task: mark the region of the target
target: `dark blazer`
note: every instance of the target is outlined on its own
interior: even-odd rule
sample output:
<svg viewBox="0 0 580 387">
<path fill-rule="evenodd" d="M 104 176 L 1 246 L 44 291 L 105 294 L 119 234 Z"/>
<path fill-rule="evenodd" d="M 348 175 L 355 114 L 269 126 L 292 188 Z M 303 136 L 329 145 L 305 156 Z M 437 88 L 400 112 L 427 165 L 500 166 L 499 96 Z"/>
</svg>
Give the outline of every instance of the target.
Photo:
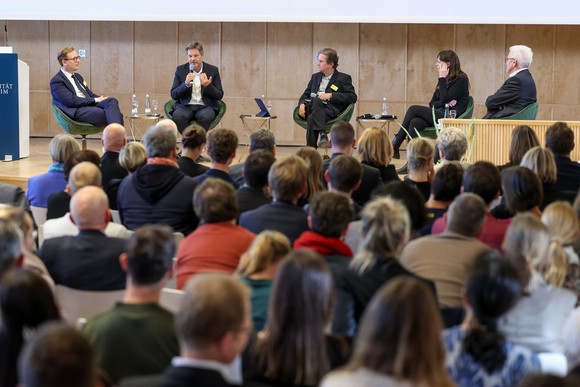
<svg viewBox="0 0 580 387">
<path fill-rule="evenodd" d="M 83 290 L 116 290 L 125 288 L 126 273 L 122 270 L 119 260 L 120 254 L 124 252 L 126 240 L 118 238 L 107 237 L 103 232 L 96 230 L 81 230 L 77 236 L 67 236 L 45 240 L 37 254 L 45 264 L 50 275 L 54 280 L 56 284 L 61 284 L 71 288 Z"/>
<path fill-rule="evenodd" d="M 51 194 L 48 198 L 47 203 L 47 219 L 54 219 L 59 218 L 65 215 L 69 211 L 70 207 L 71 196 L 67 192 L 63 191 L 59 191 Z"/>
<path fill-rule="evenodd" d="M 217 101 L 222 99 L 224 95 L 218 68 L 212 65 L 203 62 L 202 73 L 206 74 L 208 78 L 212 77 L 211 84 L 206 87 L 202 86 L 201 87 L 202 100 L 206 106 L 212 107 L 216 112 L 219 111 L 219 105 Z M 187 105 L 191 99 L 192 91 L 192 87 L 187 87 L 185 84 L 185 80 L 189 71 L 189 63 L 187 63 L 177 67 L 171 91 L 171 96 L 176 102 L 174 106 L 174 110 L 181 106 Z"/>
<path fill-rule="evenodd" d="M 533 78 L 528 69 L 524 69 L 506 80 L 500 89 L 494 94 L 488 97 L 486 101 L 487 113 L 483 118 L 486 119 L 496 119 L 513 115 L 517 113 L 527 106 L 536 102 L 536 86 Z"/>
<path fill-rule="evenodd" d="M 359 188 L 352 193 L 352 198 L 355 202 L 364 207 L 365 203 L 369 201 L 373 190 L 383 183 L 379 170 L 366 164 L 361 164 L 363 168 L 363 176 Z M 331 160 L 340 155 L 340 153 L 334 153 L 331 158 L 323 161 L 323 172 L 322 180 L 326 188 L 327 185 L 324 174 L 329 167 Z"/>
<path fill-rule="evenodd" d="M 236 195 L 238 202 L 239 211 L 238 212 L 240 215 L 245 212 L 261 207 L 263 205 L 271 203 L 272 199 L 267 197 L 262 189 L 246 186 L 242 186 L 236 191 Z"/>
<path fill-rule="evenodd" d="M 208 167 L 197 163 L 189 157 L 181 156 L 176 161 L 181 171 L 186 175 L 191 177 L 195 177 L 204 174 L 210 168 Z"/>
<path fill-rule="evenodd" d="M 102 187 L 107 187 L 110 181 L 114 179 L 122 179 L 129 174 L 128 173 L 127 170 L 120 165 L 119 160 L 119 152 L 113 151 L 106 151 L 101 158 Z"/>
<path fill-rule="evenodd" d="M 170 366 L 163 374 L 150 376 L 133 377 L 125 379 L 120 383 L 119 387 L 188 387 L 192 386 L 201 387 L 209 387 L 236 386 L 228 383 L 218 371 L 207 369 L 183 366 L 177 367 Z"/>
<path fill-rule="evenodd" d="M 580 164 L 576 162 L 571 161 L 569 157 L 555 155 L 554 157 L 557 168 L 557 180 L 555 184 L 555 187 L 560 190 L 568 190 L 576 192 L 580 189 Z"/>
<path fill-rule="evenodd" d="M 337 114 L 343 111 L 348 105 L 357 102 L 357 96 L 354 87 L 352 84 L 352 80 L 350 75 L 335 70 L 332 75 L 325 91 L 328 93 L 332 93 L 332 97 L 327 103 L 332 106 Z M 299 105 L 305 102 L 305 100 L 311 99 L 311 93 L 317 93 L 323 76 L 322 71 L 317 73 L 313 74 L 303 94 L 299 100 Z"/>
<path fill-rule="evenodd" d="M 68 117 L 74 117 L 78 108 L 86 106 L 96 106 L 95 98 L 100 96 L 91 91 L 85 84 L 82 76 L 76 73 L 74 75 L 84 87 L 83 93 L 84 92 L 90 96 L 85 98 L 77 96 L 76 92 L 72 84 L 63 73 L 60 69 L 55 76 L 51 79 L 50 84 L 51 93 L 54 104 L 64 112 Z"/>
<path fill-rule="evenodd" d="M 244 185 L 245 181 L 244 182 L 244 177 L 242 172 L 244 165 L 244 163 L 237 163 L 239 164 L 230 165 L 229 170 L 229 174 L 230 176 L 240 187 Z"/>
<path fill-rule="evenodd" d="M 256 234 L 267 229 L 278 231 L 287 236 L 292 244 L 304 231 L 308 231 L 307 213 L 301 208 L 289 202 L 281 201 L 275 201 L 270 204 L 264 205 L 254 210 L 248 211 L 240 215 L 239 225 Z"/>
</svg>

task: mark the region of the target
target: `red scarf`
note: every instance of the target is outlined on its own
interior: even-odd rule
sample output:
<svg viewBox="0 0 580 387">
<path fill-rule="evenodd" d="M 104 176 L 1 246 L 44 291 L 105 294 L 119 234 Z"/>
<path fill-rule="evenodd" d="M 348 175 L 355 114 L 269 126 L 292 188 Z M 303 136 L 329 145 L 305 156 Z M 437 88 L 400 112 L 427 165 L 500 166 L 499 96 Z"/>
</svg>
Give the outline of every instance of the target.
<svg viewBox="0 0 580 387">
<path fill-rule="evenodd" d="M 179 168 L 179 165 L 173 160 L 167 158 L 157 157 L 150 157 L 148 158 L 147 159 L 147 165 L 167 165 Z"/>
<path fill-rule="evenodd" d="M 323 256 L 334 255 L 338 255 L 350 257 L 353 257 L 353 253 L 350 247 L 338 238 L 327 237 L 311 231 L 307 231 L 302 233 L 300 237 L 294 242 L 294 249 L 306 248 L 317 252 Z"/>
</svg>

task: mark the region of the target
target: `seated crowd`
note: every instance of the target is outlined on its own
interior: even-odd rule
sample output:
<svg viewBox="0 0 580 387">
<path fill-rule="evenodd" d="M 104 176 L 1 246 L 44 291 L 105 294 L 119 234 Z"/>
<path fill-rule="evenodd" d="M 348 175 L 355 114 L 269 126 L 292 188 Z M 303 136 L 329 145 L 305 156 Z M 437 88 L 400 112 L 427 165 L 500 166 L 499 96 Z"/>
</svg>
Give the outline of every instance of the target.
<svg viewBox="0 0 580 387">
<path fill-rule="evenodd" d="M 368 128 L 357 143 L 353 127 L 347 122 L 334 123 L 328 140 L 332 155 L 326 161 L 311 147 L 300 148 L 295 155 L 277 156 L 274 134 L 263 128 L 250 135 L 249 156 L 242 164 L 233 164 L 238 144 L 236 132 L 226 129 L 205 130 L 195 124 L 183 130 L 182 152 L 178 152 L 176 126 L 165 119 L 145 132 L 143 143 L 127 142 L 122 125 L 110 124 L 103 133 L 104 155 L 82 150 L 69 135 L 56 135 L 49 145 L 53 163 L 46 174 L 30 178 L 27 198 L 0 203 L 0 385 L 5 387 L 186 386 L 270 385 L 275 386 L 509 386 L 580 385 L 580 299 L 580 164 L 570 159 L 575 137 L 566 123 L 557 122 L 548 129 L 544 149 L 532 129 L 519 125 L 513 131 L 508 165 L 496 166 L 487 161 L 468 162 L 466 136 L 456 128 L 442 130 L 437 142 L 421 138 L 412 139 L 407 146 L 409 175 L 401 181 L 392 164 L 393 149 L 384 130 Z M 59 303 L 58 292 L 67 289 L 89 292 L 125 291 L 117 302 L 71 327 L 65 321 L 68 305 Z M 48 207 L 50 219 L 38 226 L 30 215 L 30 207 Z M 199 163 L 205 147 L 210 158 L 209 168 Z M 168 293 L 180 299 L 175 305 L 167 302 Z"/>
</svg>

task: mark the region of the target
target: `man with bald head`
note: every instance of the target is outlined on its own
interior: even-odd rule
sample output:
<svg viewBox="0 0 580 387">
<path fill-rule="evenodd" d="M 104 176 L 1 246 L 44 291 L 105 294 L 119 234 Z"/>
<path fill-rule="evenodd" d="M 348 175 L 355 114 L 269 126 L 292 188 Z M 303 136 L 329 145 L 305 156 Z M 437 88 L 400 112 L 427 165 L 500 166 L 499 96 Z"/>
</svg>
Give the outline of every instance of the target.
<svg viewBox="0 0 580 387">
<path fill-rule="evenodd" d="M 56 284 L 82 290 L 116 290 L 125 288 L 125 274 L 119 263 L 119 256 L 125 251 L 125 240 L 120 238 L 111 238 L 106 236 L 104 232 L 111 218 L 107 196 L 100 187 L 92 186 L 86 186 L 75 193 L 72 198 L 70 206 L 72 219 L 79 229 L 79 234 L 75 236 L 65 236 L 46 240 L 38 251 L 38 255 L 43 261 Z"/>
<path fill-rule="evenodd" d="M 110 181 L 114 179 L 122 179 L 129 174 L 119 163 L 119 153 L 127 141 L 126 136 L 125 129 L 122 125 L 115 123 L 109 125 L 104 129 L 101 141 L 104 150 L 104 154 L 101 158 L 102 186 L 106 188 Z"/>
</svg>

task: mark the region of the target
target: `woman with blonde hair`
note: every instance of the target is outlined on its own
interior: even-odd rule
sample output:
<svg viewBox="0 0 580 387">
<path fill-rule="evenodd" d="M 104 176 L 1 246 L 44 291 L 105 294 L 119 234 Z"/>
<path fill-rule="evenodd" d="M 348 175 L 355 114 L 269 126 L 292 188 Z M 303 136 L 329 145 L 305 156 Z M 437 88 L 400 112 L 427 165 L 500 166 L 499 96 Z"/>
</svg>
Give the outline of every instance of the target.
<svg viewBox="0 0 580 387">
<path fill-rule="evenodd" d="M 395 168 L 394 165 L 390 164 L 394 153 L 392 145 L 390 142 L 386 131 L 376 127 L 372 127 L 365 130 L 358 141 L 358 149 L 361 159 L 361 163 L 379 169 L 383 182 L 387 183 L 391 181 L 400 181 Z"/>
<path fill-rule="evenodd" d="M 562 325 L 573 308 L 577 299 L 576 295 L 568 290 L 560 288 L 556 283 L 562 272 L 566 271 L 566 266 L 551 259 L 550 248 L 557 248 L 554 244 L 550 242 L 550 237 L 546 228 L 538 216 L 530 213 L 521 213 L 514 217 L 506 233 L 502 248 L 506 256 L 516 269 L 524 294 L 518 303 L 506 314 L 500 318 L 498 325 L 500 330 L 510 342 L 526 346 L 536 352 L 563 352 L 563 339 L 561 335 Z"/>
<path fill-rule="evenodd" d="M 410 141 L 407 149 L 408 155 L 408 161 L 409 175 L 405 177 L 404 181 L 416 187 L 427 201 L 431 192 L 431 184 L 435 175 L 434 168 L 434 160 L 433 162 L 434 148 L 432 143 L 430 140 L 422 138 L 416 138 Z"/>
<path fill-rule="evenodd" d="M 302 207 L 307 204 L 314 195 L 319 191 L 324 190 L 324 186 L 322 182 L 323 164 L 322 156 L 320 154 L 315 148 L 306 146 L 307 147 L 301 147 L 296 153 L 296 155 L 302 158 L 308 164 L 307 188 L 302 198 L 299 200 L 298 205 Z"/>
<path fill-rule="evenodd" d="M 147 155 L 145 146 L 141 142 L 131 141 L 126 144 L 121 150 L 119 156 L 119 164 L 126 169 L 129 175 L 130 175 L 147 162 Z M 120 185 L 123 179 L 112 179 L 104 189 L 108 197 L 111 210 L 117 210 L 117 193 Z"/>
<path fill-rule="evenodd" d="M 276 231 L 266 230 L 258 234 L 248 249 L 241 257 L 236 273 L 240 275 L 243 282 L 250 286 L 252 290 L 251 301 L 252 318 L 254 323 L 254 331 L 261 331 L 266 323 L 268 314 L 268 307 L 272 284 L 282 258 L 291 251 L 291 247 L 289 239 L 281 233 Z"/>
<path fill-rule="evenodd" d="M 448 376 L 444 366 L 445 355 L 440 336 L 442 328 L 441 318 L 432 292 L 423 282 L 413 278 L 399 277 L 382 287 L 372 299 L 364 315 L 355 343 L 352 359 L 343 369 L 330 373 L 321 383 L 322 387 L 368 386 L 372 387 L 387 386 L 393 387 L 434 386 L 442 387 L 454 385 Z"/>
<path fill-rule="evenodd" d="M 563 245 L 564 254 L 563 258 L 559 253 L 554 253 L 565 261 L 562 266 L 566 266 L 567 270 L 559 273 L 558 280 L 563 280 L 561 286 L 576 293 L 578 297 L 576 305 L 580 305 L 580 252 L 577 248 L 580 235 L 580 227 L 579 220 L 573 208 L 569 203 L 561 201 L 556 201 L 547 206 L 542 215 L 541 220 L 547 228 L 551 237 Z M 565 278 L 561 277 L 565 272 Z M 552 249 L 559 252 L 559 249 Z"/>
</svg>

